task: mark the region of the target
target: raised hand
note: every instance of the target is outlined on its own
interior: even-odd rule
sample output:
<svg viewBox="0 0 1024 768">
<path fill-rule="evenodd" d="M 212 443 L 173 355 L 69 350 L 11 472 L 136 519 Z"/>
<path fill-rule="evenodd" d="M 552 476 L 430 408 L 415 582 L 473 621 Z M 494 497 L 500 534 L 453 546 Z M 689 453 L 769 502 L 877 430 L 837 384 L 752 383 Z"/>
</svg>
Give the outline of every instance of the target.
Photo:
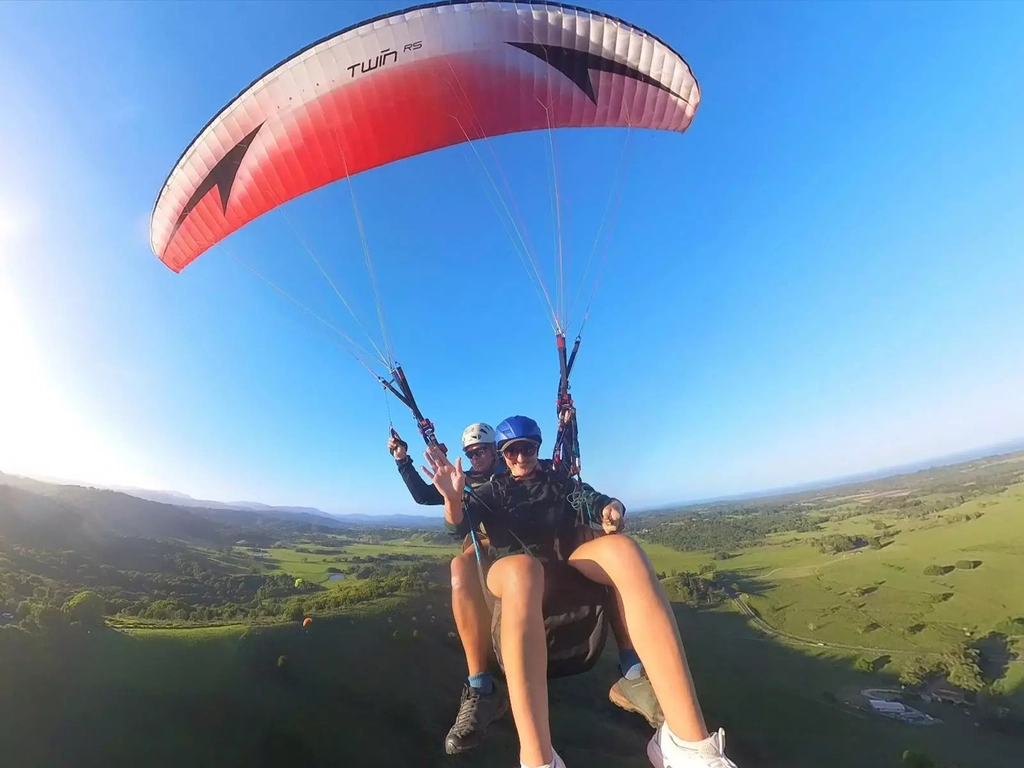
<svg viewBox="0 0 1024 768">
<path fill-rule="evenodd" d="M 453 465 L 444 452 L 437 447 L 431 445 L 424 454 L 429 467 L 423 466 L 421 468 L 441 495 L 454 504 L 460 503 L 464 492 L 466 479 L 461 464 L 461 457 Z"/>
<path fill-rule="evenodd" d="M 602 528 L 606 534 L 616 533 L 622 530 L 625 524 L 624 518 L 622 514 L 623 510 L 619 502 L 613 501 L 602 509 Z"/>
<path fill-rule="evenodd" d="M 408 444 L 402 440 L 399 434 L 393 428 L 388 443 L 388 451 L 392 454 L 396 461 L 401 461 L 407 456 L 408 450 Z"/>
<path fill-rule="evenodd" d="M 391 436 L 387 442 L 387 449 L 396 462 L 400 462 L 403 459 L 409 456 L 409 443 L 401 439 L 401 435 L 394 431 L 394 427 L 391 427 Z"/>
</svg>

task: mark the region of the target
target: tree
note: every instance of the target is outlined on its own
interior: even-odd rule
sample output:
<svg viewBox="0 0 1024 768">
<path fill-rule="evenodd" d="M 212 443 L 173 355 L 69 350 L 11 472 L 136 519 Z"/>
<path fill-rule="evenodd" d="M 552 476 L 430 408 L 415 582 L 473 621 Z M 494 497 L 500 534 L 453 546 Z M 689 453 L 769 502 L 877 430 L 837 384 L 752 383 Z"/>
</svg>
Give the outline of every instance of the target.
<svg viewBox="0 0 1024 768">
<path fill-rule="evenodd" d="M 67 620 L 65 616 L 61 611 L 54 607 L 49 605 L 34 605 L 31 614 L 33 620 L 40 629 L 48 635 L 52 635 L 67 625 Z"/>
<path fill-rule="evenodd" d="M 977 648 L 970 647 L 965 643 L 961 643 L 943 654 L 943 663 L 946 669 L 949 682 L 958 687 L 968 691 L 978 691 L 985 687 L 980 662 L 980 654 Z"/>
<path fill-rule="evenodd" d="M 855 664 L 855 669 L 860 672 L 867 673 L 871 673 L 873 670 L 873 666 L 872 662 L 865 658 L 861 657 L 862 658 L 858 658 Z"/>
<path fill-rule="evenodd" d="M 901 670 L 899 677 L 900 682 L 904 685 L 911 687 L 917 687 L 922 685 L 927 682 L 929 678 L 933 677 L 943 671 L 942 665 L 937 660 L 919 657 L 912 660 L 908 666 Z"/>
<path fill-rule="evenodd" d="M 93 626 L 103 625 L 106 606 L 104 599 L 94 591 L 86 590 L 78 593 L 65 604 L 64 610 L 82 624 Z"/>
</svg>

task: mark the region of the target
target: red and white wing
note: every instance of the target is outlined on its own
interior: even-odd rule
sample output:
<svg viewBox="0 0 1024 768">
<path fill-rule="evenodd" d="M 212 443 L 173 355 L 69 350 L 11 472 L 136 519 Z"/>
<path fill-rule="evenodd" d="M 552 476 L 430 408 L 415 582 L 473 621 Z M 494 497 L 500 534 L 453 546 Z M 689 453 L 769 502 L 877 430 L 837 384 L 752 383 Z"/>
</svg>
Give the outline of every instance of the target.
<svg viewBox="0 0 1024 768">
<path fill-rule="evenodd" d="M 151 219 L 150 236 L 153 252 L 176 273 L 223 238 L 275 207 L 326 184 L 403 158 L 471 140 L 516 132 L 565 127 L 633 127 L 683 132 L 690 125 L 700 100 L 699 88 L 687 63 L 665 43 L 629 23 L 592 11 L 549 3 L 445 2 L 414 8 L 366 21 L 315 43 L 268 71 L 222 109 L 185 150 L 160 191 Z"/>
</svg>

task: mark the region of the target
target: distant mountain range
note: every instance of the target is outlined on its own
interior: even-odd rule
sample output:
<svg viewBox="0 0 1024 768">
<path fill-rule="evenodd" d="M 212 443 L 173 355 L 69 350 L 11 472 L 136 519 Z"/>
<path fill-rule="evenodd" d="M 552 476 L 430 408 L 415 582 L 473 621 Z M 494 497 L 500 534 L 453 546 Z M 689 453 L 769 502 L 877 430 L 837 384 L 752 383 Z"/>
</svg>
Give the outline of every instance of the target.
<svg viewBox="0 0 1024 768">
<path fill-rule="evenodd" d="M 291 506 L 275 506 L 249 501 L 222 502 L 213 500 L 198 499 L 177 491 L 152 490 L 126 486 L 102 486 L 50 479 L 38 479 L 0 473 L 0 485 L 12 485 L 50 494 L 59 489 L 74 493 L 74 489 L 95 494 L 101 491 L 157 504 L 171 506 L 220 523 L 236 526 L 250 526 L 273 520 L 331 528 L 339 528 L 355 526 L 430 529 L 443 527 L 444 522 L 442 514 L 434 516 L 397 514 L 379 515 L 363 513 L 331 514 L 313 507 Z"/>
<path fill-rule="evenodd" d="M 119 486 L 98 486 L 51 479 L 33 479 L 0 473 L 0 484 L 28 487 L 38 493 L 45 486 L 107 491 L 162 505 L 169 505 L 219 523 L 235 526 L 263 525 L 272 520 L 330 528 L 353 526 L 434 529 L 442 527 L 444 520 L 439 508 L 436 516 L 397 514 L 380 515 L 363 513 L 331 514 L 313 507 L 291 506 L 275 506 L 249 501 L 224 502 L 194 498 L 181 492 L 156 490 Z M 665 505 L 637 511 L 655 515 L 669 513 L 684 509 L 728 502 L 735 502 L 825 490 L 956 464 L 989 456 L 1013 453 L 1024 449 L 1024 439 L 1021 439 L 885 469 L 794 486 Z"/>
<path fill-rule="evenodd" d="M 201 500 L 177 491 L 152 490 L 125 486 L 105 486 L 111 490 L 122 492 L 140 499 L 194 508 L 244 510 L 287 518 L 320 518 L 320 524 L 325 524 L 321 521 L 326 518 L 327 524 L 338 519 L 334 516 L 315 508 L 309 507 L 273 506 L 255 502 L 240 501 L 234 502 L 223 502 L 211 500 Z"/>
<path fill-rule="evenodd" d="M 245 501 L 222 502 L 196 499 L 186 494 L 174 491 L 162 491 L 125 487 L 111 488 L 142 499 L 196 508 L 247 511 L 280 519 L 299 520 L 314 524 L 332 526 L 362 524 L 374 526 L 425 527 L 442 527 L 444 518 L 440 515 L 432 516 L 406 515 L 402 514 L 380 515 L 360 513 L 332 514 L 313 507 L 289 506 L 274 506 L 257 502 Z"/>
</svg>

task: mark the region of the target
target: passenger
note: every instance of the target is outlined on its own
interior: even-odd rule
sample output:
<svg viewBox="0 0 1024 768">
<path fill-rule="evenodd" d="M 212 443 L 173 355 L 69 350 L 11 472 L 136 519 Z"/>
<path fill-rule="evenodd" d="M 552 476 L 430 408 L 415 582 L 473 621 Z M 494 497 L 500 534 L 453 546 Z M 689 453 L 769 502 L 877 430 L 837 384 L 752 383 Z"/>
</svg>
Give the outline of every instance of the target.
<svg viewBox="0 0 1024 768">
<path fill-rule="evenodd" d="M 551 744 L 546 674 L 547 658 L 542 608 L 544 574 L 542 560 L 563 559 L 588 579 L 611 588 L 666 718 L 648 744 L 647 753 L 654 768 L 738 768 L 724 753 L 724 730 L 709 735 L 695 692 L 678 629 L 670 604 L 646 554 L 632 538 L 620 533 L 581 541 L 576 528 L 577 513 L 568 499 L 575 487 L 568 473 L 537 457 L 543 436 L 535 420 L 516 415 L 498 425 L 496 446 L 510 471 L 476 488 L 473 496 L 465 497 L 466 476 L 459 460 L 454 464 L 438 449 L 427 450 L 428 474 L 444 500 L 446 521 L 457 532 L 468 531 L 470 519 L 486 528 L 493 560 L 486 574 L 486 588 L 503 603 L 500 636 L 511 706 L 520 741 L 520 761 L 523 768 L 565 768 Z M 584 484 L 580 490 L 584 504 L 601 519 L 604 529 L 622 530 L 624 504 Z"/>
<path fill-rule="evenodd" d="M 505 715 L 509 708 L 508 693 L 494 679 L 488 668 L 491 649 L 490 612 L 485 600 L 473 545 L 467 532 L 463 532 L 463 552 L 451 560 L 452 608 L 458 634 L 464 649 L 469 674 L 463 685 L 458 713 L 445 739 L 445 749 L 448 754 L 458 754 L 470 750 L 479 744 L 491 722 Z M 471 463 L 471 470 L 465 473 L 466 486 L 474 488 L 487 482 L 492 474 L 505 472 L 505 465 L 496 451 L 494 429 L 486 423 L 475 423 L 465 429 L 462 436 L 463 451 Z M 399 471 L 414 500 L 422 505 L 443 505 L 444 499 L 434 486 L 424 481 L 407 452 L 408 446 L 394 431 L 387 447 L 397 461 Z M 486 553 L 486 538 L 482 538 L 482 552 Z"/>
</svg>

